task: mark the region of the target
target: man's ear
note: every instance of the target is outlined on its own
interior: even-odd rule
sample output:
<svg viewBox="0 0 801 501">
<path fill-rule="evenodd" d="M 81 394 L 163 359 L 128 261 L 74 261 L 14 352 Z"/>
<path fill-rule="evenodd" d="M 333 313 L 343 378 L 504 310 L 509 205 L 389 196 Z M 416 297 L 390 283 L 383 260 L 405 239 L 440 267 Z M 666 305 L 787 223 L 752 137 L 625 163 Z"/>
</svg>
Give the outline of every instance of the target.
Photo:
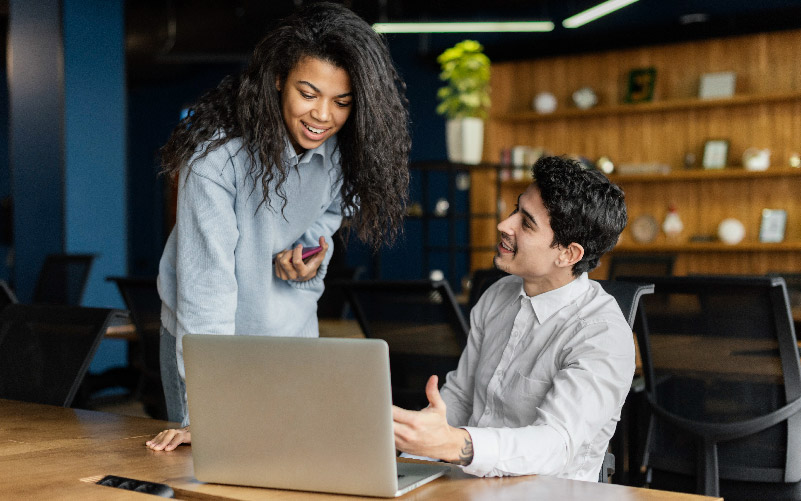
<svg viewBox="0 0 801 501">
<path fill-rule="evenodd" d="M 281 92 L 281 87 L 282 87 L 281 83 L 280 78 L 276 77 L 275 84 L 276 90 L 279 92 Z"/>
<path fill-rule="evenodd" d="M 561 267 L 571 267 L 582 259 L 584 254 L 583 246 L 577 243 L 573 242 L 563 249 L 559 256 L 558 265 Z"/>
</svg>

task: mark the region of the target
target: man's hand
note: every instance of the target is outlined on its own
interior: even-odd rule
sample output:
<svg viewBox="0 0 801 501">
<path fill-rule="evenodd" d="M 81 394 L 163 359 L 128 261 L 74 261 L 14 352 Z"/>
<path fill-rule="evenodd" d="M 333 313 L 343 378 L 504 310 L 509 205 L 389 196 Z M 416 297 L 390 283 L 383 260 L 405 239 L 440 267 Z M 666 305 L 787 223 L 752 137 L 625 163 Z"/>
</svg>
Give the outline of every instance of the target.
<svg viewBox="0 0 801 501">
<path fill-rule="evenodd" d="M 473 455 L 472 439 L 466 430 L 449 426 L 446 417 L 446 406 L 438 390 L 438 377 L 434 375 L 429 378 L 426 387 L 426 394 L 430 405 L 421 411 L 412 411 L 393 406 L 394 433 L 396 448 L 406 453 L 440 459 L 459 465 L 467 465 L 472 461 Z"/>
<path fill-rule="evenodd" d="M 293 249 L 288 249 L 277 254 L 274 259 L 276 276 L 283 280 L 307 281 L 315 277 L 319 268 L 323 261 L 329 247 L 324 238 L 322 235 L 319 239 L 319 244 L 323 250 L 304 261 L 302 258 L 302 246 L 298 245 Z"/>
<path fill-rule="evenodd" d="M 171 451 L 175 449 L 182 443 L 191 444 L 191 434 L 189 430 L 189 426 L 179 429 L 170 429 L 162 431 L 154 438 L 146 442 L 147 447 L 156 451 Z"/>
</svg>

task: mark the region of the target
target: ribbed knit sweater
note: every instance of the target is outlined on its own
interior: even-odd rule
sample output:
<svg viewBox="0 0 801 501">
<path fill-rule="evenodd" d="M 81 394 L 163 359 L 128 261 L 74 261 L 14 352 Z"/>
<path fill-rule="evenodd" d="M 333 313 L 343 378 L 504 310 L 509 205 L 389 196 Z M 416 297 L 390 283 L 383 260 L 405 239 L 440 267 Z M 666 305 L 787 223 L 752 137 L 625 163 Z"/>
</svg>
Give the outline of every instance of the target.
<svg viewBox="0 0 801 501">
<path fill-rule="evenodd" d="M 316 314 L 318 300 L 323 291 L 323 280 L 333 249 L 332 235 L 341 225 L 341 172 L 336 137 L 332 137 L 316 149 L 305 151 L 299 159 L 288 141 L 285 156 L 292 166 L 283 187 L 287 205 L 281 209 L 282 201 L 272 185 L 269 206 L 262 203 L 262 184 L 249 175 L 250 161 L 239 139 L 233 139 L 193 163 L 189 174 L 179 173 L 176 223 L 168 239 L 160 262 L 158 284 L 162 305 L 161 323 L 175 337 L 179 371 L 184 378 L 182 340 L 186 333 L 315 337 L 319 335 Z M 283 281 L 274 274 L 273 256 L 296 245 L 316 246 L 320 236 L 324 236 L 330 247 L 315 277 L 307 282 Z"/>
</svg>

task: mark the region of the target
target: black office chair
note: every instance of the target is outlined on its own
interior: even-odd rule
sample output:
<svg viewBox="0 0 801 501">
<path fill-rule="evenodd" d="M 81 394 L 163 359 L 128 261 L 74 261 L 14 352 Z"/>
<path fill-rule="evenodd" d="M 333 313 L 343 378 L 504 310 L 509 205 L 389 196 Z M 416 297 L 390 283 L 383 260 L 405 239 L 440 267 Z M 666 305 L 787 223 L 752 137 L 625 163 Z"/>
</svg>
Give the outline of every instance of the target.
<svg viewBox="0 0 801 501">
<path fill-rule="evenodd" d="M 6 306 L 10 304 L 15 304 L 19 302 L 15 294 L 5 280 L 0 280 L 0 311 Z"/>
<path fill-rule="evenodd" d="M 56 304 L 77 306 L 81 304 L 84 292 L 95 255 L 91 254 L 50 254 L 46 257 L 38 276 L 33 295 L 33 304 Z"/>
<path fill-rule="evenodd" d="M 669 276 L 673 274 L 676 256 L 672 254 L 610 254 L 609 261 L 608 279 L 613 281 L 616 277 L 623 276 Z"/>
<path fill-rule="evenodd" d="M 785 280 L 789 296 L 791 308 L 795 308 L 801 306 L 801 273 L 783 272 L 772 272 L 767 274 L 768 276 L 775 277 L 780 277 Z"/>
<path fill-rule="evenodd" d="M 365 337 L 384 339 L 389 345 L 393 398 L 394 404 L 411 409 L 421 409 L 428 404 L 425 392 L 425 384 L 430 375 L 435 374 L 439 376 L 440 385 L 444 383 L 446 374 L 455 368 L 467 339 L 468 327 L 447 281 L 413 280 L 409 281 L 347 281 L 341 283 Z"/>
<path fill-rule="evenodd" d="M 161 301 L 158 291 L 155 277 L 125 277 L 113 276 L 106 279 L 115 283 L 130 313 L 131 320 L 135 326 L 138 344 L 130 347 L 136 350 L 130 358 L 140 375 L 139 383 L 134 395 L 142 402 L 146 412 L 153 418 L 167 420 L 166 404 L 161 380 L 160 365 L 160 325 Z"/>
<path fill-rule="evenodd" d="M 68 407 L 72 405 L 90 363 L 112 317 L 121 313 L 117 310 L 57 305 L 36 305 L 10 304 L 0 311 L 0 398 L 17 400 Z"/>
<path fill-rule="evenodd" d="M 801 499 L 801 366 L 785 283 L 782 278 L 721 276 L 656 277 L 632 277 L 633 280 L 654 282 L 656 292 L 640 301 L 647 329 L 637 332 L 645 379 L 646 398 L 652 414 L 644 461 L 651 487 L 724 497 L 728 500 L 745 499 Z"/>
<path fill-rule="evenodd" d="M 355 267 L 333 267 L 329 266 L 328 272 L 324 278 L 325 288 L 323 293 L 317 303 L 317 312 L 318 318 L 339 319 L 349 318 L 350 313 L 349 306 L 345 292 L 340 285 L 344 282 L 357 280 L 361 277 L 365 270 L 363 266 Z"/>
<path fill-rule="evenodd" d="M 626 282 L 605 280 L 597 280 L 604 290 L 615 298 L 630 327 L 633 327 L 637 313 L 640 300 L 643 296 L 654 292 L 654 285 L 647 283 Z M 600 474 L 599 481 L 609 483 L 613 474 L 617 471 L 623 472 L 624 468 L 624 453 L 626 429 L 628 425 L 626 416 L 621 416 L 621 421 L 615 434 L 610 441 L 611 452 L 606 453 Z"/>
<path fill-rule="evenodd" d="M 508 273 L 493 267 L 494 268 L 478 269 L 474 270 L 471 276 L 471 285 L 468 303 L 467 314 L 473 308 L 486 290 L 499 279 L 509 275 Z"/>
</svg>

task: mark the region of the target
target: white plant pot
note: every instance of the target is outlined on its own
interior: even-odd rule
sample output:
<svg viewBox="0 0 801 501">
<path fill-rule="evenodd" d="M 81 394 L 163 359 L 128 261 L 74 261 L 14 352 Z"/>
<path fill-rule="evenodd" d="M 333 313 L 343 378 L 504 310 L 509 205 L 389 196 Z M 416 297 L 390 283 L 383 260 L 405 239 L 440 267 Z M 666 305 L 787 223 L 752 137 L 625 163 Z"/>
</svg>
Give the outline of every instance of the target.
<svg viewBox="0 0 801 501">
<path fill-rule="evenodd" d="M 467 117 L 468 118 L 451 119 L 446 122 L 446 141 L 448 160 L 453 163 L 461 163 L 473 165 L 480 163 L 482 158 L 483 140 L 483 120 L 479 118 Z"/>
</svg>

